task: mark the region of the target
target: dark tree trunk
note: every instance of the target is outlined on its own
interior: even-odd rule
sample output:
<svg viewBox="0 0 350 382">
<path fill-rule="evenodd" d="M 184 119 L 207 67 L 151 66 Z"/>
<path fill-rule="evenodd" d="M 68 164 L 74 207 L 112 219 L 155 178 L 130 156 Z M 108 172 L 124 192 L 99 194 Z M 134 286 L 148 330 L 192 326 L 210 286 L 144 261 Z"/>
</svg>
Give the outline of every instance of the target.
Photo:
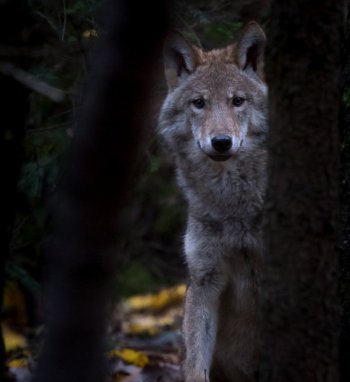
<svg viewBox="0 0 350 382">
<path fill-rule="evenodd" d="M 28 109 L 28 91 L 24 87 L 13 80 L 0 74 L 0 88 L 4 95 L 1 106 L 1 136 L 0 141 L 2 185 L 1 186 L 2 192 L 0 212 L 0 228 L 1 232 L 0 245 L 0 310 L 3 303 L 3 294 L 5 282 L 5 273 L 6 263 L 10 254 L 10 244 L 12 236 L 12 231 L 15 218 L 16 206 L 17 186 L 23 154 L 23 141 Z M 0 327 L 0 380 L 4 380 L 5 347 Z"/>
<path fill-rule="evenodd" d="M 343 233 L 341 245 L 340 268 L 340 281 L 339 286 L 342 310 L 341 319 L 340 348 L 340 364 L 341 382 L 348 382 L 350 379 L 350 366 L 349 362 L 350 356 L 350 97 L 350 19 L 348 13 L 346 36 L 343 55 L 343 100 L 341 117 L 341 154 L 342 172 L 341 176 L 342 182 L 342 205 L 341 214 L 343 225 Z"/>
<path fill-rule="evenodd" d="M 9 256 L 10 250 L 10 243 L 12 236 L 12 230 L 15 217 L 16 207 L 17 186 L 23 154 L 23 141 L 28 111 L 28 90 L 14 80 L 4 75 L 0 74 L 0 87 L 2 95 L 1 100 L 1 126 L 0 131 L 1 175 L 2 179 L 1 188 L 2 193 L 0 211 L 0 311 L 2 310 L 3 294 L 6 262 Z M 30 17 L 26 3 L 22 0 L 7 0 L 0 3 L 0 45 L 9 46 L 22 46 L 29 41 L 25 41 L 26 31 L 32 21 Z M 5 362 L 5 349 L 0 326 L 0 381 L 5 380 L 4 368 Z M 18 60 L 16 64 L 21 67 L 26 64 L 22 60 Z M 8 57 L 2 57 L 3 60 Z M 11 19 L 11 23 L 7 22 Z"/>
<path fill-rule="evenodd" d="M 47 244 L 49 268 L 47 300 L 48 304 L 47 337 L 34 382 L 41 382 L 96 382 L 105 380 L 106 370 L 103 354 L 104 350 L 104 338 L 110 283 L 118 261 L 116 250 L 117 215 L 123 203 L 129 180 L 133 173 L 139 138 L 154 70 L 154 61 L 161 48 L 166 31 L 167 21 L 166 1 L 140 2 L 122 0 L 109 2 L 107 32 L 95 56 L 95 63 L 88 88 L 88 94 L 83 113 L 75 135 L 62 184 L 55 200 L 54 212 L 55 232 Z"/>
<path fill-rule="evenodd" d="M 262 326 L 263 332 L 262 339 L 260 380 L 268 382 L 302 382 L 323 381 L 334 382 L 339 380 L 338 345 L 339 326 L 337 288 L 338 193 L 339 169 L 338 119 L 340 102 L 340 49 L 344 28 L 345 6 L 344 1 L 334 0 L 287 0 L 282 2 L 273 0 L 271 7 L 268 54 L 266 65 L 270 96 L 269 177 L 266 204 L 266 272 L 263 288 L 264 292 Z"/>
</svg>

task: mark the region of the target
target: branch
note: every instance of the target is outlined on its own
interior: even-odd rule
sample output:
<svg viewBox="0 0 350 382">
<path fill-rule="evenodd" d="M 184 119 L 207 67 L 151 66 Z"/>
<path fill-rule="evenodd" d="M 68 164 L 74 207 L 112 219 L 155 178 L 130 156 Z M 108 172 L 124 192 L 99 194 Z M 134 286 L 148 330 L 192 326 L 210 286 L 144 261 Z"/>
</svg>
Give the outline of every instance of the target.
<svg viewBox="0 0 350 382">
<path fill-rule="evenodd" d="M 38 93 L 47 97 L 55 102 L 62 102 L 65 97 L 65 92 L 50 85 L 44 82 L 33 77 L 33 76 L 12 64 L 8 62 L 0 62 L 0 73 L 7 76 L 11 77 L 23 85 L 32 90 Z"/>
</svg>

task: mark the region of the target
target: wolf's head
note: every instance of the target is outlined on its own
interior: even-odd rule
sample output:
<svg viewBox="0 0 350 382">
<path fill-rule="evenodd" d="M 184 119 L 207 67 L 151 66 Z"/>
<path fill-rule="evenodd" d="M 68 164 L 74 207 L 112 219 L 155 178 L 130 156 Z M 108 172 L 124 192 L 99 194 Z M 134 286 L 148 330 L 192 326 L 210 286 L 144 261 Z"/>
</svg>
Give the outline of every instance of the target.
<svg viewBox="0 0 350 382">
<path fill-rule="evenodd" d="M 172 36 L 166 41 L 164 52 L 165 74 L 169 91 L 161 112 L 160 121 L 160 129 L 169 146 L 178 146 L 177 142 L 192 141 L 192 149 L 199 150 L 215 161 L 223 161 L 250 151 L 262 144 L 266 132 L 267 96 L 267 90 L 263 74 L 263 58 L 265 43 L 265 34 L 256 22 L 250 22 L 245 28 L 237 42 L 222 49 L 205 52 L 187 42 L 182 36 L 177 34 Z M 172 147 L 173 151 L 178 151 L 178 147 Z"/>
</svg>

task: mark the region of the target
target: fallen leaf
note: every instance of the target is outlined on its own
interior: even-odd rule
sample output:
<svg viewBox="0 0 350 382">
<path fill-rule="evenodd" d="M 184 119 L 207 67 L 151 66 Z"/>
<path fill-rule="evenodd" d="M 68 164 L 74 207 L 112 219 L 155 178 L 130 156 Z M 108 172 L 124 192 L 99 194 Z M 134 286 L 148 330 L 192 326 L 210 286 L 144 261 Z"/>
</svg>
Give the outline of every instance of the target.
<svg viewBox="0 0 350 382">
<path fill-rule="evenodd" d="M 25 337 L 17 333 L 12 330 L 6 325 L 4 324 L 2 327 L 3 335 L 5 344 L 5 348 L 7 352 L 14 350 L 18 348 L 22 348 L 27 347 L 27 341 Z"/>
<path fill-rule="evenodd" d="M 10 322 L 15 325 L 21 327 L 25 326 L 28 321 L 28 315 L 24 295 L 17 282 L 9 282 L 6 286 L 4 292 L 4 296 L 3 309 L 4 311 L 3 316 L 4 318 L 3 322 Z"/>
<path fill-rule="evenodd" d="M 117 350 L 113 350 L 108 354 L 111 356 L 116 356 L 120 358 L 124 361 L 126 362 L 142 368 L 146 366 L 149 362 L 149 358 L 148 357 L 145 353 L 138 351 L 133 350 L 133 349 L 126 348 L 124 349 Z"/>
<path fill-rule="evenodd" d="M 143 335 L 154 336 L 169 328 L 174 328 L 178 326 L 182 316 L 183 312 L 182 306 L 180 307 L 174 307 L 164 312 L 160 315 L 147 314 L 143 313 L 134 313 L 130 315 L 126 321 L 122 322 L 122 331 L 127 334 L 132 335 Z"/>
<path fill-rule="evenodd" d="M 180 303 L 184 298 L 186 291 L 186 285 L 182 284 L 175 287 L 163 290 L 156 294 L 137 295 L 130 298 L 125 302 L 126 309 L 130 311 L 154 310 L 158 311 L 164 309 L 168 306 L 174 304 Z"/>
<path fill-rule="evenodd" d="M 98 34 L 96 30 L 94 29 L 88 29 L 90 30 L 86 30 L 82 33 L 82 37 L 86 39 L 89 39 L 93 37 L 98 37 Z"/>
<path fill-rule="evenodd" d="M 24 368 L 28 367 L 28 359 L 26 358 L 17 358 L 19 359 L 14 359 L 7 362 L 7 366 L 10 368 Z"/>
</svg>

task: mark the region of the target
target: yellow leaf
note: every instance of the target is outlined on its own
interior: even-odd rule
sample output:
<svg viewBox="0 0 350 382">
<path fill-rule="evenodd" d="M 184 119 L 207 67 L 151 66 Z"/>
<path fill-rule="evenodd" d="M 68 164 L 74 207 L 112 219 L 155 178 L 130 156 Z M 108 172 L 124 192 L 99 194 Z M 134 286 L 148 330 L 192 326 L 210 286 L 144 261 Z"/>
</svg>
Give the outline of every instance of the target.
<svg viewBox="0 0 350 382">
<path fill-rule="evenodd" d="M 123 327 L 123 331 L 126 333 L 136 335 L 143 335 L 154 336 L 160 333 L 160 328 L 152 325 L 149 325 L 141 323 L 132 323 Z"/>
<path fill-rule="evenodd" d="M 18 348 L 22 348 L 27 346 L 27 341 L 25 337 L 13 331 L 5 325 L 2 325 L 2 327 L 4 339 L 6 351 L 10 351 Z"/>
<path fill-rule="evenodd" d="M 179 324 L 183 315 L 183 311 L 182 307 L 173 307 L 161 315 L 148 314 L 142 313 L 133 313 L 128 319 L 122 323 L 122 331 L 127 334 L 136 335 L 144 334 L 152 336 L 158 334 L 162 331 L 167 328 L 176 328 Z"/>
<path fill-rule="evenodd" d="M 28 366 L 28 360 L 25 358 L 20 358 L 18 359 L 14 359 L 7 362 L 7 366 L 10 368 L 27 368 Z"/>
<path fill-rule="evenodd" d="M 147 355 L 141 352 L 133 350 L 133 349 L 126 348 L 124 349 L 118 350 L 114 350 L 110 352 L 111 357 L 112 356 L 116 356 L 120 358 L 124 361 L 126 362 L 142 368 L 148 364 L 149 363 L 149 359 Z"/>
<path fill-rule="evenodd" d="M 5 314 L 4 315 L 5 319 L 6 319 L 17 326 L 25 326 L 27 323 L 27 311 L 24 297 L 23 293 L 19 287 L 17 282 L 11 282 L 6 285 L 4 293 L 4 300 L 3 305 Z"/>
<path fill-rule="evenodd" d="M 93 37 L 98 37 L 98 34 L 96 30 L 94 29 L 89 29 L 91 30 L 86 30 L 82 33 L 82 37 L 86 39 L 89 39 Z"/>
<path fill-rule="evenodd" d="M 145 309 L 156 310 L 161 310 L 165 308 L 170 305 L 178 303 L 182 301 L 185 295 L 186 291 L 186 287 L 183 283 L 181 285 L 171 288 L 163 290 L 156 294 L 139 295 L 129 298 L 126 302 L 126 306 L 129 310 L 134 311 L 147 310 Z"/>
</svg>

